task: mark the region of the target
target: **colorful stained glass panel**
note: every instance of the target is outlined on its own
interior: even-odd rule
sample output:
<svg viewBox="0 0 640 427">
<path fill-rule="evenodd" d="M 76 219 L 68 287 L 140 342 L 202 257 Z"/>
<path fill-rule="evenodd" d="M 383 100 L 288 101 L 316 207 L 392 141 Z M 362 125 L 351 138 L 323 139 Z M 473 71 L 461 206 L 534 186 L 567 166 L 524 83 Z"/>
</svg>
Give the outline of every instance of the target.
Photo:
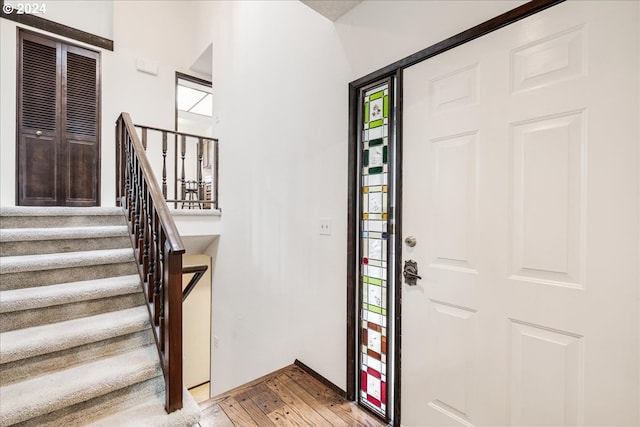
<svg viewBox="0 0 640 427">
<path fill-rule="evenodd" d="M 360 402 L 386 418 L 387 414 L 386 380 L 387 376 L 387 320 L 388 292 L 387 286 L 388 230 L 388 221 L 389 143 L 389 89 L 386 83 L 365 92 L 362 99 L 363 113 L 361 128 L 361 190 L 360 257 L 362 261 L 360 268 L 360 292 L 362 304 L 360 313 L 361 337 L 360 345 L 361 351 L 359 359 L 361 367 L 360 394 Z"/>
</svg>

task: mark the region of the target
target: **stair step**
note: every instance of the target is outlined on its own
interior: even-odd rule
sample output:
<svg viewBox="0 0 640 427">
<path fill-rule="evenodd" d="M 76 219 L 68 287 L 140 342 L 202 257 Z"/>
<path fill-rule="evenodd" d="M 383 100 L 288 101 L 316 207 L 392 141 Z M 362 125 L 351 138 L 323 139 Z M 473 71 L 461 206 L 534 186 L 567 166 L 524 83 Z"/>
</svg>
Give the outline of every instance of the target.
<svg viewBox="0 0 640 427">
<path fill-rule="evenodd" d="M 74 227 L 42 228 L 26 228 L 4 229 L 0 230 L 0 242 L 23 241 L 36 241 L 45 240 L 68 239 L 93 238 L 123 236 L 128 236 L 128 231 L 127 226 L 123 225 L 117 225 L 113 226 L 96 226 Z"/>
<path fill-rule="evenodd" d="M 50 227 L 61 227 L 95 225 L 121 225 L 125 224 L 125 218 L 121 208 L 113 207 L 99 207 L 79 208 L 57 207 L 2 207 L 0 210 L 0 228 L 27 228 Z"/>
<path fill-rule="evenodd" d="M 21 273 L 33 271 L 51 270 L 84 266 L 90 266 L 108 264 L 113 264 L 134 261 L 132 248 L 123 248 L 121 249 L 113 249 L 75 252 L 49 254 L 12 256 L 2 257 L 2 263 L 0 263 L 0 274 L 15 273 Z"/>
<path fill-rule="evenodd" d="M 155 345 L 150 345 L 128 352 L 67 369 L 9 385 L 0 388 L 0 402 L 2 402 L 2 411 L 0 415 L 0 425 L 11 425 L 19 422 L 23 422 L 42 415 L 107 394 L 158 376 L 161 372 Z"/>
<path fill-rule="evenodd" d="M 0 291 L 50 285 L 72 281 L 89 280 L 126 275 L 137 274 L 137 268 L 134 261 L 133 250 L 128 248 L 32 255 L 7 256 L 0 258 Z"/>
<path fill-rule="evenodd" d="M 155 344 L 153 334 L 150 327 L 148 310 L 143 306 L 109 313 L 7 332 L 0 333 L 0 386 L 6 385 L 59 370 L 62 367 L 70 367 L 143 346 Z"/>
<path fill-rule="evenodd" d="M 6 332 L 0 334 L 0 364 L 60 351 L 71 348 L 150 328 L 148 310 L 143 306 L 92 316 Z"/>
<path fill-rule="evenodd" d="M 0 229 L 0 253 L 5 256 L 31 255 L 96 250 L 101 249 L 111 249 L 126 248 L 131 246 L 127 225 L 112 225 L 110 226 L 64 227 L 54 228 L 26 228 Z"/>
<path fill-rule="evenodd" d="M 4 332 L 59 322 L 140 306 L 144 304 L 144 299 L 138 274 L 117 277 L 11 290 L 5 291 L 0 291 L 0 332 Z"/>
<path fill-rule="evenodd" d="M 114 426 L 123 427 L 137 427 L 143 425 L 147 427 L 188 426 L 193 426 L 197 425 L 200 419 L 200 408 L 187 389 L 183 389 L 183 409 L 167 414 L 164 408 L 164 403 L 163 395 L 159 394 L 146 399 L 137 405 L 129 409 L 114 414 L 90 424 L 91 427 L 110 427 Z"/>
<path fill-rule="evenodd" d="M 124 216 L 122 212 L 118 215 L 97 215 L 89 217 L 75 216 L 71 216 L 67 215 L 63 216 L 1 216 L 0 228 L 16 228 L 59 227 L 89 226 L 98 225 L 121 225 L 126 224 Z"/>
<path fill-rule="evenodd" d="M 83 216 L 87 217 L 92 216 L 123 216 L 123 209 L 119 207 L 70 207 L 52 206 L 48 207 L 26 206 L 4 206 L 0 208 L 0 216 L 12 216 L 31 217 L 35 216 L 39 217 L 46 216 Z"/>
<path fill-rule="evenodd" d="M 155 340 L 151 329 L 144 329 L 129 334 L 116 336 L 106 339 L 55 352 L 47 353 L 26 359 L 21 359 L 0 365 L 0 387 L 57 371 L 62 368 L 68 368 L 99 359 L 149 345 L 155 345 Z"/>
<path fill-rule="evenodd" d="M 59 305 L 132 293 L 140 291 L 140 278 L 137 274 L 124 276 L 67 283 L 30 288 L 0 291 L 0 313 L 6 313 Z"/>
<path fill-rule="evenodd" d="M 33 426 L 42 427 L 58 427 L 85 426 L 116 413 L 121 413 L 149 399 L 161 399 L 164 394 L 164 380 L 161 375 L 150 379 L 80 403 L 65 407 L 59 410 L 42 415 L 17 425 L 21 427 Z M 162 427 L 178 426 L 183 427 L 192 427 L 196 424 L 177 424 L 163 423 Z M 141 426 L 150 427 L 143 417 L 135 426 Z M 108 427 L 121 427 L 117 424 L 112 424 Z"/>
</svg>

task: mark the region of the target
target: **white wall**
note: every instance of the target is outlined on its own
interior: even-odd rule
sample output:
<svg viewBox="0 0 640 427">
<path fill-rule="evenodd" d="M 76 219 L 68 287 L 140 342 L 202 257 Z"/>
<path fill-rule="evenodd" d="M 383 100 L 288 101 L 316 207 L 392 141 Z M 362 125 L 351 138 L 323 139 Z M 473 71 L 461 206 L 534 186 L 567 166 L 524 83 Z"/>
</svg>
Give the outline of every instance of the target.
<svg viewBox="0 0 640 427">
<path fill-rule="evenodd" d="M 270 2 L 215 2 L 214 23 L 214 110 L 220 114 L 220 123 L 214 127 L 214 136 L 220 137 L 220 202 L 224 217 L 213 281 L 213 332 L 219 343 L 212 355 L 212 389 L 215 394 L 291 363 L 297 358 L 315 368 L 332 381 L 344 387 L 346 238 L 347 160 L 346 140 L 347 118 L 347 83 L 350 71 L 332 23 L 297 1 Z M 333 236 L 320 236 L 317 230 L 320 217 L 333 218 Z"/>
<path fill-rule="evenodd" d="M 103 206 L 113 206 L 115 202 L 115 169 L 114 122 L 122 111 L 129 112 L 135 123 L 174 130 L 175 120 L 175 71 L 202 77 L 188 69 L 201 52 L 196 52 L 192 46 L 201 45 L 208 46 L 210 40 L 203 41 L 195 39 L 209 32 L 194 27 L 194 22 L 210 15 L 210 7 L 207 2 L 189 1 L 173 2 L 117 1 L 112 4 L 114 52 L 101 50 L 102 70 L 102 176 L 101 202 Z M 0 205 L 12 207 L 15 203 L 15 172 L 16 44 L 16 23 L 0 18 L 0 39 L 2 54 L 0 58 L 0 139 L 2 178 L 0 186 Z M 136 68 L 136 58 L 143 58 L 158 64 L 158 75 L 152 75 L 139 72 Z M 76 2 L 64 2 L 71 10 Z M 159 165 L 160 154 L 152 164 Z M 74 41 L 69 42 L 82 45 Z M 91 49 L 98 49 L 87 45 Z"/>
<path fill-rule="evenodd" d="M 214 137 L 220 138 L 220 198 L 224 219 L 220 237 L 209 251 L 214 256 L 213 309 L 212 394 L 216 394 L 300 359 L 339 386 L 345 388 L 346 342 L 346 216 L 347 202 L 348 82 L 523 3 L 518 1 L 430 2 L 364 1 L 334 24 L 301 3 L 292 1 L 236 2 L 214 2 L 214 43 L 213 64 L 214 112 L 221 120 L 214 127 Z M 333 220 L 333 235 L 319 236 L 318 221 L 325 216 Z"/>
<path fill-rule="evenodd" d="M 0 206 L 15 206 L 15 177 L 16 145 L 16 130 L 15 126 L 16 116 L 16 31 L 14 23 L 5 19 L 0 19 L 0 46 L 2 53 L 0 57 L 0 171 L 2 179 L 0 181 Z"/>
</svg>

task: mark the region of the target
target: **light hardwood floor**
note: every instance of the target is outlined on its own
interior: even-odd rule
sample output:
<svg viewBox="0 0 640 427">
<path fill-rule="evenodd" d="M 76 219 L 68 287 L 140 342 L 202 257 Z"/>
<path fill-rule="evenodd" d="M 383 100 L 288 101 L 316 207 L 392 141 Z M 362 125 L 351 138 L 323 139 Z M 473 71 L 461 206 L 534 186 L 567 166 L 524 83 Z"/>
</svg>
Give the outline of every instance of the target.
<svg viewBox="0 0 640 427">
<path fill-rule="evenodd" d="M 335 391 L 322 383 L 297 366 L 291 365 L 245 385 L 201 403 L 202 415 L 200 423 L 201 427 L 217 426 L 234 427 L 255 426 L 263 427 L 276 426 L 344 426 L 379 427 L 387 425 L 354 403 L 346 401 Z"/>
</svg>

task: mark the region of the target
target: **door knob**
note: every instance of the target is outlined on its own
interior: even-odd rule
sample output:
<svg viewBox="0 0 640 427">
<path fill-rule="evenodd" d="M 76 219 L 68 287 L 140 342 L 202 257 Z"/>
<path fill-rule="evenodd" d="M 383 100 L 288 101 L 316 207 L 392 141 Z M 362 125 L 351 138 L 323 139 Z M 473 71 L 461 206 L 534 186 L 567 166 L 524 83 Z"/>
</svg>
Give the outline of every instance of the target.
<svg viewBox="0 0 640 427">
<path fill-rule="evenodd" d="M 35 132 L 36 136 L 40 136 L 42 135 L 42 131 L 39 130 Z"/>
<path fill-rule="evenodd" d="M 405 238 L 405 243 L 410 247 L 415 247 L 417 243 L 417 241 L 415 237 L 413 236 L 409 236 Z"/>
</svg>

